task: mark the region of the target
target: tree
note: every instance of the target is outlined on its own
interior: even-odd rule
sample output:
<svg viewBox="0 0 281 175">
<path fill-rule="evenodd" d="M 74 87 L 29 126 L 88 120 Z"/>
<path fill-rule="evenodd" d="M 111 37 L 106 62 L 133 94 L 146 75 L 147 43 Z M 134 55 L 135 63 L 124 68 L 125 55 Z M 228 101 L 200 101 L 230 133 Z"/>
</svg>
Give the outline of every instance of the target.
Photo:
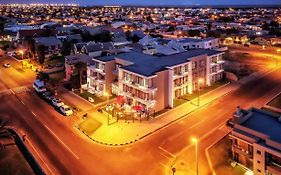
<svg viewBox="0 0 281 175">
<path fill-rule="evenodd" d="M 132 42 L 135 43 L 139 42 L 140 39 L 141 38 L 136 35 L 133 35 L 131 38 Z"/>
<path fill-rule="evenodd" d="M 201 34 L 202 33 L 198 30 L 190 30 L 189 29 L 188 34 L 190 37 L 200 36 Z"/>
<path fill-rule="evenodd" d="M 72 46 L 72 43 L 69 41 L 65 40 L 64 42 L 63 40 L 62 47 L 62 54 L 65 55 L 70 55 Z"/>
<path fill-rule="evenodd" d="M 87 64 L 83 62 L 79 61 L 81 62 L 76 63 L 75 66 L 76 70 L 75 68 L 76 73 L 74 74 L 79 76 L 79 85 L 80 93 L 84 92 L 83 91 L 82 88 L 84 73 L 87 69 Z"/>
<path fill-rule="evenodd" d="M 30 37 L 26 37 L 26 40 L 25 38 L 27 45 L 28 49 L 33 57 L 34 57 L 34 55 L 36 51 L 35 44 L 35 42 L 34 38 Z"/>
<path fill-rule="evenodd" d="M 45 82 L 49 80 L 50 79 L 49 74 L 43 72 L 39 72 L 37 75 L 37 79 L 42 80 L 40 81 L 45 81 Z"/>
<path fill-rule="evenodd" d="M 40 64 L 43 64 L 45 60 L 45 53 L 46 47 L 43 45 L 38 45 L 37 48 L 38 60 Z"/>
</svg>

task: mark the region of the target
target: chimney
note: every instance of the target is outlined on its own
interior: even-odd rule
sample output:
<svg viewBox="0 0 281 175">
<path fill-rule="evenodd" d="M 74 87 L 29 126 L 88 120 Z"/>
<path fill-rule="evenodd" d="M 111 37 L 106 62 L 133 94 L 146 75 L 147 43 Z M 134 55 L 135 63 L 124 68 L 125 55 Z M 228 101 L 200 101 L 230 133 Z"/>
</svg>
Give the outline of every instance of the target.
<svg viewBox="0 0 281 175">
<path fill-rule="evenodd" d="M 235 123 L 239 123 L 239 122 L 241 118 L 242 116 L 243 118 L 243 113 L 241 108 L 239 107 L 241 106 L 237 106 L 236 111 L 233 115 L 232 121 Z"/>
</svg>

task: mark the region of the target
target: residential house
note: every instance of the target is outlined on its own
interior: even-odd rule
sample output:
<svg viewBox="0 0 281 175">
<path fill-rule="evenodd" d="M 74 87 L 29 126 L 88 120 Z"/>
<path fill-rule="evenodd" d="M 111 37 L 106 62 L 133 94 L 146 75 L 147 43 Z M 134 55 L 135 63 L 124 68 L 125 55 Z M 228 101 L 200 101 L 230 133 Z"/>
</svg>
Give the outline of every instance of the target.
<svg viewBox="0 0 281 175">
<path fill-rule="evenodd" d="M 46 48 L 45 52 L 46 56 L 50 56 L 56 54 L 60 54 L 62 46 L 62 42 L 57 38 L 53 36 L 49 37 L 39 37 L 35 38 L 35 45 L 37 46 L 42 45 L 46 47 Z"/>
</svg>

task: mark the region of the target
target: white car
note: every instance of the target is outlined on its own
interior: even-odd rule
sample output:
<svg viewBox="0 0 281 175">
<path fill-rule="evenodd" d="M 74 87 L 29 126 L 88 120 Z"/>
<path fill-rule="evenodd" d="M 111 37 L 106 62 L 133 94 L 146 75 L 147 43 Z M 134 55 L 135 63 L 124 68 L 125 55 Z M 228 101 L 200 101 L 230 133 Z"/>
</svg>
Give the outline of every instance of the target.
<svg viewBox="0 0 281 175">
<path fill-rule="evenodd" d="M 12 66 L 8 63 L 5 63 L 3 66 L 6 68 L 10 68 Z"/>
<path fill-rule="evenodd" d="M 73 113 L 72 109 L 68 106 L 66 105 L 62 105 L 64 106 L 60 106 L 60 108 L 59 108 L 62 113 L 67 116 L 69 116 L 73 114 Z"/>
<path fill-rule="evenodd" d="M 64 104 L 61 99 L 56 98 L 55 97 L 52 101 L 53 106 L 56 107 L 60 107 L 64 105 Z"/>
</svg>

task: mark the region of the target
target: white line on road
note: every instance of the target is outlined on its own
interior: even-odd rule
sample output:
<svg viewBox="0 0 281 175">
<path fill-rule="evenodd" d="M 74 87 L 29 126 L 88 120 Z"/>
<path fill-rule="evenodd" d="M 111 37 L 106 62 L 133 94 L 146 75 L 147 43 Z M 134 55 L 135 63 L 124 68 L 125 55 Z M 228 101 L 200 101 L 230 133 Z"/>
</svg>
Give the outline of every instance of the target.
<svg viewBox="0 0 281 175">
<path fill-rule="evenodd" d="M 160 146 L 158 146 L 159 149 L 173 157 L 176 158 L 176 155 L 173 154 L 168 151 L 162 147 Z"/>
<path fill-rule="evenodd" d="M 32 110 L 31 112 L 36 118 L 37 116 Z"/>
<path fill-rule="evenodd" d="M 78 159 L 80 158 L 73 152 L 71 150 L 58 136 L 46 125 L 44 124 L 45 127 L 58 139 L 70 152 Z"/>
</svg>

